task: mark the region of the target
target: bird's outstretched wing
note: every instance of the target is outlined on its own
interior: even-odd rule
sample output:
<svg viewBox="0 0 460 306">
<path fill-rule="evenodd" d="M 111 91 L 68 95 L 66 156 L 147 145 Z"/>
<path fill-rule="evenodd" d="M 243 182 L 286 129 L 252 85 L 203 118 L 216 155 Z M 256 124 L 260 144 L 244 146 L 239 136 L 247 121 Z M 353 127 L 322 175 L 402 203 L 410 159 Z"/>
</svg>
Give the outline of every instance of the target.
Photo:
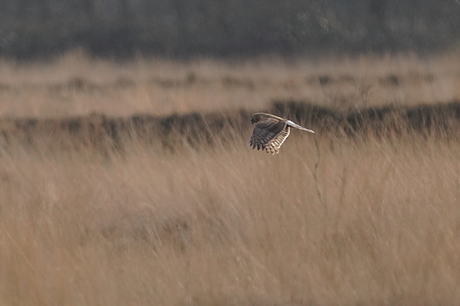
<svg viewBox="0 0 460 306">
<path fill-rule="evenodd" d="M 266 149 L 268 145 L 272 142 L 271 150 L 277 150 L 272 148 L 273 146 L 279 148 L 289 134 L 289 129 L 286 130 L 286 122 L 273 118 L 268 117 L 262 119 L 254 125 L 253 133 L 248 143 L 254 148 L 261 149 L 265 149 L 266 151 L 271 153 L 270 149 Z"/>
</svg>

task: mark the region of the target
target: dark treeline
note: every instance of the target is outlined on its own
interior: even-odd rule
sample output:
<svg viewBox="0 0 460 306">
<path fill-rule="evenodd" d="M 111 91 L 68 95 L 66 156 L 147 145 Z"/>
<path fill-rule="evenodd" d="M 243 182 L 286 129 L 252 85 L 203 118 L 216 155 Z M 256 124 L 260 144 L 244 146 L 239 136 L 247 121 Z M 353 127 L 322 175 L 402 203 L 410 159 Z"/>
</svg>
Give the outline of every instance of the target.
<svg viewBox="0 0 460 306">
<path fill-rule="evenodd" d="M 93 55 L 126 58 L 137 54 L 182 57 L 201 55 L 220 57 L 235 56 L 239 57 L 258 55 L 266 53 L 285 55 L 326 52 L 370 52 L 413 50 L 437 50 L 460 43 L 460 3 L 455 0 L 266 0 L 156 0 L 0 0 L 0 55 L 19 59 L 46 58 L 76 48 L 84 48 Z"/>
</svg>

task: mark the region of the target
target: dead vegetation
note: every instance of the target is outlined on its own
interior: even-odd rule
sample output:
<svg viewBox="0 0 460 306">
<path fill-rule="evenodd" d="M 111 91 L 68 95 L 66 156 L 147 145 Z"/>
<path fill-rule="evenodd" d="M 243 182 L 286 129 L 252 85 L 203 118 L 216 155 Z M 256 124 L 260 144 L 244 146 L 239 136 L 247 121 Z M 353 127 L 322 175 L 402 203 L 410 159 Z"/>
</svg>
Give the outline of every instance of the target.
<svg viewBox="0 0 460 306">
<path fill-rule="evenodd" d="M 122 154 L 135 143 L 150 146 L 158 146 L 171 152 L 177 151 L 178 147 L 189 146 L 195 148 L 222 146 L 241 138 L 241 135 L 250 135 L 250 111 L 240 110 L 231 112 L 175 114 L 167 116 L 154 116 L 147 114 L 142 114 L 118 118 L 95 114 L 87 116 L 53 119 L 24 118 L 20 119 L 0 119 L 0 142 L 4 151 L 18 144 L 35 149 L 44 146 L 49 150 L 61 150 L 72 151 L 93 150 L 106 153 L 113 151 Z M 315 130 L 322 137 L 333 137 L 330 139 L 339 139 L 346 138 L 352 141 L 363 141 L 374 138 L 381 139 L 395 139 L 410 135 L 417 135 L 425 137 L 434 137 L 443 141 L 459 141 L 458 133 L 460 129 L 460 101 L 427 105 L 407 106 L 388 105 L 380 107 L 352 108 L 342 111 L 300 101 L 275 101 L 266 111 L 292 119 Z"/>
<path fill-rule="evenodd" d="M 335 139 L 331 148 L 330 138 L 320 138 L 321 162 L 318 169 L 318 186 L 324 202 L 319 201 L 313 174 L 317 156 L 313 138 L 294 134 L 277 157 L 250 150 L 243 138 L 229 145 L 199 150 L 187 147 L 172 153 L 155 146 L 134 145 L 122 155 L 113 152 L 108 157 L 89 151 L 74 152 L 38 150 L 32 152 L 21 147 L 2 156 L 0 167 L 1 176 L 0 261 L 1 266 L 0 299 L 3 304 L 27 304 L 33 301 L 35 305 L 65 304 L 162 305 L 331 305 L 458 304 L 457 286 L 460 276 L 458 256 L 460 245 L 458 238 L 460 211 L 458 204 L 459 144 L 441 142 L 434 138 L 425 139 L 414 135 L 395 141 L 371 139 L 364 144 Z"/>
<path fill-rule="evenodd" d="M 2 62 L 0 66 L 0 117 L 25 117 L 48 118 L 76 116 L 87 116 L 93 113 L 103 114 L 110 117 L 123 117 L 145 113 L 160 116 L 166 116 L 172 113 L 184 114 L 194 112 L 209 113 L 242 109 L 253 111 L 268 108 L 270 101 L 279 100 L 305 101 L 312 104 L 342 110 L 352 107 L 367 108 L 391 104 L 409 106 L 442 102 L 446 103 L 460 99 L 460 70 L 458 54 L 448 54 L 424 58 L 408 55 L 382 57 L 364 56 L 353 58 L 332 58 L 313 60 L 293 60 L 289 62 L 271 58 L 263 58 L 249 62 L 234 62 L 226 63 L 209 60 L 190 62 L 177 62 L 140 59 L 130 63 L 118 64 L 89 58 L 83 53 L 74 52 L 52 63 L 44 64 L 25 65 Z"/>
<path fill-rule="evenodd" d="M 283 99 L 263 107 L 318 129 L 319 165 L 314 136 L 295 133 L 291 134 L 277 157 L 251 150 L 247 143 L 250 132 L 249 116 L 251 109 L 185 113 L 166 116 L 143 114 L 126 116 L 96 115 L 61 118 L 3 118 L 0 123 L 2 144 L 0 154 L 0 304 L 13 305 L 331 305 L 457 305 L 460 300 L 457 288 L 460 280 L 459 200 L 460 144 L 457 138 L 459 105 L 453 98 L 450 103 L 374 105 L 373 98 L 359 108 L 312 104 L 307 100 Z M 334 78 L 321 86 L 336 87 Z M 240 84 L 227 80 L 236 91 Z M 29 95 L 34 91 L 26 90 L 20 94 Z M 405 79 L 397 74 L 398 83 Z M 190 84 L 198 81 L 190 77 Z"/>
</svg>

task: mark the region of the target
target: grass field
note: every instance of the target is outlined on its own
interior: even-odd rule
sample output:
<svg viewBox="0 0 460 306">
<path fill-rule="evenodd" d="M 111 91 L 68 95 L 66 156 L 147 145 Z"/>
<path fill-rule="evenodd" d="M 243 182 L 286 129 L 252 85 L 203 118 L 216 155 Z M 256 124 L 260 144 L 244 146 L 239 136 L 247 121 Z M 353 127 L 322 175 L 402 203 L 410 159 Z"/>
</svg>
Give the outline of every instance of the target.
<svg viewBox="0 0 460 306">
<path fill-rule="evenodd" d="M 75 52 L 49 64 L 17 64 L 2 62 L 0 66 L 0 117 L 52 117 L 86 115 L 96 112 L 112 116 L 125 116 L 145 112 L 157 115 L 167 115 L 172 113 L 203 112 L 230 110 L 238 108 L 253 110 L 265 109 L 270 101 L 284 99 L 303 100 L 325 106 L 337 108 L 360 107 L 391 104 L 412 105 L 460 100 L 460 54 L 450 54 L 428 58 L 419 58 L 413 55 L 405 55 L 381 57 L 365 56 L 354 58 L 335 58 L 285 61 L 275 58 L 262 58 L 251 61 L 220 62 L 205 59 L 192 62 L 176 62 L 161 60 L 142 60 L 116 65 L 110 62 L 89 59 L 83 52 Z"/>
<path fill-rule="evenodd" d="M 101 152 L 90 145 L 79 150 L 50 148 L 49 139 L 36 139 L 34 147 L 10 139 L 2 147 L 0 163 L 0 305 L 422 305 L 458 305 L 460 301 L 460 235 L 460 162 L 460 142 L 455 138 L 439 139 L 434 136 L 409 133 L 385 138 L 352 139 L 319 132 L 314 136 L 294 131 L 276 156 L 251 150 L 247 144 L 251 126 L 241 125 L 230 142 L 215 141 L 212 146 L 192 147 L 180 137 L 169 140 L 177 147 L 165 149 L 158 138 L 148 143 L 131 138 L 121 150 Z M 460 68 L 451 57 L 429 59 L 401 58 L 367 59 L 330 63 L 304 64 L 309 70 L 281 63 L 234 66 L 223 64 L 193 64 L 155 63 L 164 69 L 158 72 L 150 66 L 125 69 L 104 63 L 107 74 L 73 55 L 54 66 L 4 67 L 1 74 L 10 77 L 3 87 L 3 116 L 34 116 L 38 119 L 68 115 L 82 115 L 96 111 L 119 116 L 142 112 L 226 111 L 241 108 L 251 111 L 257 108 L 267 109 L 272 99 L 285 98 L 310 100 L 322 95 L 325 106 L 340 108 L 346 107 L 326 93 L 352 93 L 361 98 L 359 106 L 398 103 L 445 102 L 460 98 L 458 88 Z M 49 87 L 83 74 L 85 78 L 64 91 L 73 96 L 67 107 L 59 106 L 62 101 L 44 98 L 54 95 Z M 293 78 L 295 84 L 310 74 L 316 78 L 317 85 L 277 86 L 241 88 L 245 83 L 259 84 L 264 77 L 272 84 Z M 168 79 L 188 80 L 194 85 L 150 86 L 144 80 L 152 77 L 152 71 Z M 415 85 L 403 78 L 414 71 L 434 76 Z M 128 87 L 103 89 L 100 84 L 111 84 L 121 75 L 130 80 Z M 367 94 L 362 88 L 363 81 L 374 82 Z M 161 98 L 170 94 L 166 109 L 161 108 Z M 353 83 L 339 78 L 345 74 L 353 75 Z M 233 75 L 230 87 L 222 77 Z M 207 85 L 196 82 L 202 78 L 210 81 Z M 68 66 L 71 59 L 82 62 Z M 99 84 L 90 91 L 85 86 Z M 109 103 L 115 95 L 119 102 Z"/>
</svg>

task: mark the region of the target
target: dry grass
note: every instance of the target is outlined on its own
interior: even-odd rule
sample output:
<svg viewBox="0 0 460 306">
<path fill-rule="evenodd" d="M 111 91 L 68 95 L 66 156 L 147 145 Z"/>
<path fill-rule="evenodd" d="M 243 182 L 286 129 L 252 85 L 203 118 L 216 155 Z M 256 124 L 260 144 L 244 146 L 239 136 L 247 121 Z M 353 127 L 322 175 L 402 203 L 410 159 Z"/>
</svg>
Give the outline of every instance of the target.
<svg viewBox="0 0 460 306">
<path fill-rule="evenodd" d="M 346 58 L 311 60 L 294 60 L 290 62 L 268 58 L 245 62 L 225 63 L 209 60 L 181 63 L 167 61 L 140 59 L 134 62 L 117 65 L 111 62 L 89 59 L 82 51 L 67 55 L 53 63 L 21 65 L 4 62 L 0 64 L 0 116 L 15 117 L 21 116 L 46 117 L 85 115 L 96 112 L 112 116 L 122 116 L 146 112 L 160 115 L 198 111 L 208 112 L 243 108 L 251 110 L 265 109 L 271 100 L 280 99 L 306 100 L 320 105 L 342 108 L 394 104 L 411 105 L 423 103 L 446 102 L 460 98 L 460 63 L 458 54 L 449 54 L 428 58 L 405 55 L 382 57 L 364 56 L 352 59 Z"/>
<path fill-rule="evenodd" d="M 9 305 L 256 305 L 457 305 L 460 300 L 457 285 L 460 280 L 459 199 L 459 146 L 411 137 L 403 140 L 371 141 L 359 144 L 320 138 L 321 160 L 318 170 L 318 184 L 325 202 L 319 201 L 313 174 L 317 156 L 313 138 L 298 134 L 288 140 L 280 155 L 274 156 L 250 150 L 242 138 L 229 148 L 219 147 L 197 151 L 186 147 L 174 154 L 138 145 L 122 156 L 114 154 L 109 158 L 91 153 L 45 152 L 31 153 L 19 148 L 3 155 L 0 164 L 2 183 L 0 190 L 1 211 L 0 224 L 0 304 Z"/>
<path fill-rule="evenodd" d="M 50 144 L 56 138 L 31 133 L 35 146 L 24 145 L 23 139 L 9 139 L 8 146 L 2 146 L 0 161 L 0 305 L 384 305 L 458 305 L 460 274 L 460 205 L 460 142 L 456 139 L 438 140 L 434 136 L 407 134 L 378 140 L 370 135 L 364 142 L 317 133 L 321 158 L 315 178 L 316 148 L 314 138 L 294 131 L 276 157 L 251 150 L 246 142 L 250 132 L 246 124 L 234 131 L 234 141 L 193 148 L 180 138 L 169 140 L 177 145 L 173 153 L 155 140 L 149 144 L 132 137 L 122 151 L 99 152 L 91 138 L 85 150 L 57 149 Z M 372 105 L 390 101 L 399 95 L 405 104 L 458 98 L 458 65 L 446 57 L 424 61 L 412 58 L 379 59 L 376 63 L 361 61 L 317 66 L 311 63 L 296 66 L 258 65 L 216 66 L 206 62 L 182 66 L 172 63 L 149 66 L 130 64 L 126 72 L 100 62 L 94 70 L 77 63 L 54 66 L 3 68 L 2 113 L 11 116 L 36 115 L 40 117 L 81 114 L 97 110 L 119 115 L 142 111 L 177 111 L 266 107 L 270 99 L 285 94 L 292 98 L 297 94 L 304 99 L 322 95 L 324 104 L 331 105 L 327 92 L 343 93 L 342 84 Z M 410 87 L 404 73 L 433 74 L 434 78 Z M 94 84 L 110 84 L 126 73 L 129 82 L 122 86 L 127 94 L 111 101 L 122 89 Z M 182 110 L 172 97 L 162 109 L 160 92 L 181 95 L 187 102 Z M 71 102 L 61 109 L 59 99 L 53 100 L 50 88 L 71 95 Z M 358 91 L 360 83 L 374 81 L 375 91 L 367 96 Z M 86 81 L 73 81 L 72 89 L 62 90 L 62 80 L 83 75 Z M 285 84 L 292 79 L 293 87 L 260 86 L 265 78 L 269 84 Z M 153 87 L 143 80 L 165 74 Z M 166 78 L 185 81 L 169 87 L 163 83 Z M 240 95 L 245 98 L 258 97 L 255 101 L 235 99 Z M 354 81 L 340 76 L 351 73 Z M 248 81 L 256 86 L 244 89 Z M 186 77 L 190 70 L 196 77 Z"/>
</svg>

